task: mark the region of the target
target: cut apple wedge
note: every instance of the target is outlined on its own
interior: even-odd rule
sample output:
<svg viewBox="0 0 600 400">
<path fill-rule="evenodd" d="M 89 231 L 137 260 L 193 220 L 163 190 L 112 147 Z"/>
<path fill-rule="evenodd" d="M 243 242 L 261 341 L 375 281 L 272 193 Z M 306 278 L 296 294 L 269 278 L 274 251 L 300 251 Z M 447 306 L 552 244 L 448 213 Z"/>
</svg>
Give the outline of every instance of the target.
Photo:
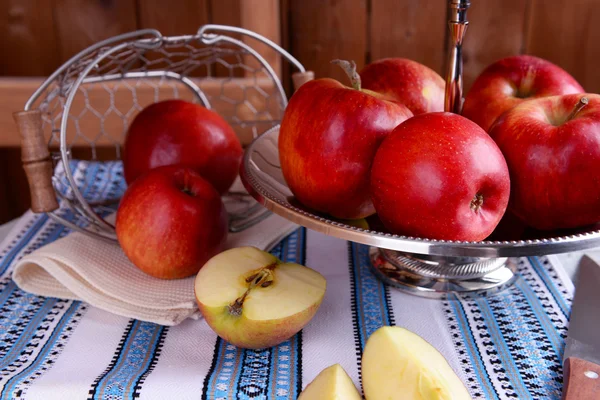
<svg viewBox="0 0 600 400">
<path fill-rule="evenodd" d="M 367 400 L 393 400 L 397 399 L 408 400 L 470 400 L 471 398 L 466 388 L 445 359 L 435 348 L 419 336 L 403 328 L 386 326 L 378 329 L 368 339 L 362 358 L 362 374 L 364 394 Z"/>
<path fill-rule="evenodd" d="M 284 263 L 271 254 L 252 247 L 241 247 L 225 251 L 211 258 L 200 270 L 195 279 L 195 295 L 200 310 L 211 328 L 224 340 L 239 347 L 256 349 L 274 346 L 292 337 L 312 319 L 321 303 L 326 289 L 326 280 L 321 274 L 307 267 L 293 263 Z"/>
<path fill-rule="evenodd" d="M 308 384 L 297 400 L 363 400 L 351 379 L 343 368 L 339 364 L 335 364 L 321 371 L 313 381 Z"/>
</svg>

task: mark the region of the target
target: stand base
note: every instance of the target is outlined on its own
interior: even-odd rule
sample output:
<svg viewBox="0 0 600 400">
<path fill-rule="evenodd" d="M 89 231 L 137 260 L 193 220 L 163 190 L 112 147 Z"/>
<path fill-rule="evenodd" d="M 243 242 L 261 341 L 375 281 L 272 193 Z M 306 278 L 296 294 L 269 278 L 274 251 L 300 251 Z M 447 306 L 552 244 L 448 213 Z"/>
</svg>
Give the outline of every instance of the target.
<svg viewBox="0 0 600 400">
<path fill-rule="evenodd" d="M 516 277 L 516 265 L 506 258 L 489 258 L 485 259 L 466 257 L 436 257 L 424 255 L 419 255 L 372 247 L 370 249 L 371 268 L 375 275 L 385 283 L 411 294 L 425 297 L 442 299 L 456 294 L 463 295 L 484 295 L 497 292 L 506 288 L 512 284 Z"/>
</svg>

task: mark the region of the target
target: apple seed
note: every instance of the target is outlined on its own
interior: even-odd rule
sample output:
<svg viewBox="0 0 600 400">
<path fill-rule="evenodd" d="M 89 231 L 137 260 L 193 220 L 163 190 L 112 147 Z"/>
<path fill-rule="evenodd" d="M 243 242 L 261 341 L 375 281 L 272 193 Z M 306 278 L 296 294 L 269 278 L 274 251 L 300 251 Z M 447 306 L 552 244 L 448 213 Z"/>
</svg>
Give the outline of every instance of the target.
<svg viewBox="0 0 600 400">
<path fill-rule="evenodd" d="M 274 263 L 262 268 L 256 273 L 251 275 L 245 279 L 245 282 L 249 283 L 248 289 L 245 291 L 243 295 L 236 299 L 233 303 L 228 306 L 228 310 L 231 315 L 236 316 L 241 316 L 242 313 L 243 303 L 251 290 L 258 286 L 265 288 L 270 286 L 273 282 L 274 278 L 273 271 L 278 264 Z"/>
</svg>

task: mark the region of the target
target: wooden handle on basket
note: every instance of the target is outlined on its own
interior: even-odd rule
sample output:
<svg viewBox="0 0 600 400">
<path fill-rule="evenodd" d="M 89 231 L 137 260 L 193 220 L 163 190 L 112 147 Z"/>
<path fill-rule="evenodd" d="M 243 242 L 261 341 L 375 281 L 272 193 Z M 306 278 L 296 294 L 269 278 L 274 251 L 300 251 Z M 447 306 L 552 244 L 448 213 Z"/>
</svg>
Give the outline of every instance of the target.
<svg viewBox="0 0 600 400">
<path fill-rule="evenodd" d="M 294 87 L 294 91 L 297 91 L 300 86 L 309 81 L 314 80 L 314 72 L 312 71 L 307 71 L 303 72 L 297 72 L 292 74 L 293 85 Z"/>
<path fill-rule="evenodd" d="M 26 173 L 29 185 L 31 197 L 31 210 L 36 213 L 50 212 L 59 208 L 52 182 L 53 169 L 49 151 L 46 143 L 42 129 L 42 119 L 40 110 L 34 110 L 32 111 L 23 111 L 14 113 L 13 116 L 21 136 L 21 145 L 22 149 L 21 156 L 23 167 Z"/>
<path fill-rule="evenodd" d="M 564 382 L 562 400 L 569 400 L 600 399 L 600 366 L 588 361 L 574 357 L 569 357 L 564 364 Z"/>
</svg>

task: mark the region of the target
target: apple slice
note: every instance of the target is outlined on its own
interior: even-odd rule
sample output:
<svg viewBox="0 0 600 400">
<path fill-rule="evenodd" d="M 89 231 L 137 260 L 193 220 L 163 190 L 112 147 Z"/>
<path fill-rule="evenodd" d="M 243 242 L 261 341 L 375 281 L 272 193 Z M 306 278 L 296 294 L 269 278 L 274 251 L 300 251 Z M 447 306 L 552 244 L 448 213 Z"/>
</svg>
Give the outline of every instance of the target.
<svg viewBox="0 0 600 400">
<path fill-rule="evenodd" d="M 288 339 L 299 331 L 312 319 L 321 303 L 326 289 L 326 282 L 324 276 L 309 268 L 295 263 L 284 263 L 271 254 L 252 247 L 241 247 L 225 251 L 211 258 L 200 270 L 195 279 L 195 295 L 200 310 L 211 328 L 224 340 L 239 347 L 256 349 L 274 346 Z"/>
<path fill-rule="evenodd" d="M 363 389 L 367 400 L 391 399 L 414 400 L 420 399 L 437 400 L 454 400 L 471 399 L 468 391 L 442 355 L 426 341 L 419 336 L 403 328 L 386 326 L 378 329 L 368 339 L 362 358 L 362 369 Z"/>
<path fill-rule="evenodd" d="M 297 400 L 363 400 L 351 379 L 343 368 L 339 364 L 335 364 L 319 372 L 321 373 L 308 385 L 300 395 Z"/>
</svg>

